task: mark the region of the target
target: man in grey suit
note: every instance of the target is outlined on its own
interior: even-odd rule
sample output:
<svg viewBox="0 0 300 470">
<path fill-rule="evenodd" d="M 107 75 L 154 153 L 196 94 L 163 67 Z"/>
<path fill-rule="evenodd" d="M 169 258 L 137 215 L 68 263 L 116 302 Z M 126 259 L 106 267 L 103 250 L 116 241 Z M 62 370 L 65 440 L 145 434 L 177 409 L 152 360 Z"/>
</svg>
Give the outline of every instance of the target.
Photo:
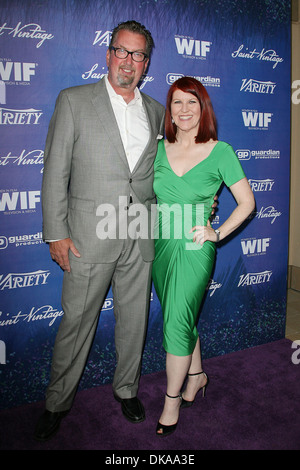
<svg viewBox="0 0 300 470">
<path fill-rule="evenodd" d="M 36 427 L 35 438 L 44 441 L 53 436 L 58 429 L 61 420 L 70 409 L 84 368 L 97 326 L 99 314 L 110 284 L 113 290 L 115 321 L 115 339 L 117 362 L 113 383 L 114 396 L 119 401 L 124 415 L 130 422 L 142 422 L 145 418 L 144 407 L 137 397 L 142 355 L 146 331 L 151 283 L 151 271 L 154 254 L 154 247 L 151 235 L 144 237 L 124 235 L 130 221 L 130 204 L 139 204 L 149 212 L 156 199 L 152 189 L 153 178 L 153 164 L 156 153 L 158 136 L 163 134 L 164 108 L 161 104 L 139 91 L 137 85 L 147 68 L 153 43 L 151 35 L 143 26 L 134 21 L 127 21 L 114 29 L 107 54 L 108 76 L 96 83 L 65 89 L 59 95 L 50 124 L 46 143 L 42 192 L 43 222 L 43 237 L 49 243 L 51 256 L 64 270 L 62 301 L 64 313 L 54 346 L 50 381 L 46 395 L 46 409 Z M 114 207 L 116 224 L 106 238 L 99 231 L 99 222 L 107 206 Z"/>
</svg>

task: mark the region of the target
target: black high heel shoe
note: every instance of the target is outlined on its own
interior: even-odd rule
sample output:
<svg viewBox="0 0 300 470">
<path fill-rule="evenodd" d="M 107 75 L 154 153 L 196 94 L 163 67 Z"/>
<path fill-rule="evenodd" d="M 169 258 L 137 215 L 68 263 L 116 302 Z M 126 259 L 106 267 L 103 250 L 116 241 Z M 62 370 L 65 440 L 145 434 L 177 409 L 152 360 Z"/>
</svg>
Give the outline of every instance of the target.
<svg viewBox="0 0 300 470">
<path fill-rule="evenodd" d="M 202 372 L 197 373 L 193 374 L 188 374 L 188 376 L 195 376 L 199 375 L 204 374 L 207 380 L 205 385 L 198 390 L 199 392 L 202 388 L 202 395 L 204 398 L 206 390 L 209 382 L 209 379 L 206 373 L 202 371 Z M 185 408 L 190 407 L 193 405 L 194 401 L 189 401 L 185 400 L 182 396 L 181 407 L 181 408 Z"/>
<path fill-rule="evenodd" d="M 156 435 L 160 437 L 165 437 L 173 433 L 176 429 L 178 421 L 175 424 L 171 425 L 165 425 L 161 424 L 158 420 L 158 423 L 156 429 Z M 176 396 L 171 396 L 166 393 L 166 395 L 167 397 L 175 399 L 176 398 L 180 398 L 182 401 L 182 397 L 181 394 L 180 394 Z"/>
</svg>

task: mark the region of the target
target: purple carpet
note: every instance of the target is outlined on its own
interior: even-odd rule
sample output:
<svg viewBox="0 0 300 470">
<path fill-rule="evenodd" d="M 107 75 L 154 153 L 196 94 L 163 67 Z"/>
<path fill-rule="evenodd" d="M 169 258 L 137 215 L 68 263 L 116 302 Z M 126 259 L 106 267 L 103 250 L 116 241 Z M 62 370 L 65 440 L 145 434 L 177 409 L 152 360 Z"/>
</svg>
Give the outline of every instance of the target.
<svg viewBox="0 0 300 470">
<path fill-rule="evenodd" d="M 300 364 L 293 363 L 292 355 L 296 350 L 291 348 L 291 341 L 284 339 L 230 354 L 205 360 L 204 367 L 210 379 L 205 399 L 199 393 L 192 408 L 181 410 L 179 423 L 175 433 L 165 438 L 160 438 L 155 435 L 156 424 L 162 410 L 166 381 L 164 372 L 141 376 L 139 396 L 146 408 L 146 420 L 139 424 L 130 424 L 122 415 L 119 403 L 114 400 L 110 384 L 83 391 L 78 393 L 73 407 L 69 414 L 62 422 L 59 433 L 46 443 L 38 443 L 32 437 L 35 424 L 44 407 L 44 403 L 36 403 L 0 412 L 0 448 L 6 450 L 120 450 L 176 451 L 217 450 L 300 450 Z"/>
</svg>

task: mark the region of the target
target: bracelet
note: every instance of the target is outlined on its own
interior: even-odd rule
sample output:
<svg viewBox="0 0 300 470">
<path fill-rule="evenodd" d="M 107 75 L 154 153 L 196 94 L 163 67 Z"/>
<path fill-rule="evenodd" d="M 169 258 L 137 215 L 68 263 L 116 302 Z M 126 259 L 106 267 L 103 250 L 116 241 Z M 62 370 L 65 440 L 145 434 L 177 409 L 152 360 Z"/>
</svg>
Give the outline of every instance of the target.
<svg viewBox="0 0 300 470">
<path fill-rule="evenodd" d="M 214 230 L 217 236 L 217 238 L 216 242 L 219 242 L 220 238 L 220 232 L 217 228 L 216 230 Z"/>
</svg>

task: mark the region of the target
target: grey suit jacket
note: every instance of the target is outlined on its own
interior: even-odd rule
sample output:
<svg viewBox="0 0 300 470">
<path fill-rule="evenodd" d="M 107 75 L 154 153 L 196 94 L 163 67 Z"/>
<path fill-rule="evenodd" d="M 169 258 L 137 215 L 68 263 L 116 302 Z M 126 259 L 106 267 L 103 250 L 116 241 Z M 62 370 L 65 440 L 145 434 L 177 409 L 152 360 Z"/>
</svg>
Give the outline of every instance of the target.
<svg viewBox="0 0 300 470">
<path fill-rule="evenodd" d="M 84 85 L 63 90 L 58 97 L 53 115 L 50 122 L 45 148 L 42 190 L 43 236 L 45 240 L 61 239 L 70 237 L 81 254 L 79 261 L 91 263 L 111 262 L 119 256 L 124 240 L 124 224 L 132 219 L 127 220 L 128 209 L 131 195 L 135 204 L 141 204 L 149 211 L 155 200 L 153 189 L 153 165 L 157 149 L 158 135 L 163 135 L 164 107 L 152 98 L 142 93 L 143 104 L 149 121 L 150 138 L 144 151 L 132 173 L 129 168 L 119 131 L 106 88 L 104 79 L 94 84 Z M 139 238 L 139 245 L 142 256 L 147 262 L 154 259 L 153 241 L 149 233 L 146 238 Z M 107 228 L 108 235 L 107 239 L 99 239 L 99 233 L 103 235 Z"/>
</svg>

